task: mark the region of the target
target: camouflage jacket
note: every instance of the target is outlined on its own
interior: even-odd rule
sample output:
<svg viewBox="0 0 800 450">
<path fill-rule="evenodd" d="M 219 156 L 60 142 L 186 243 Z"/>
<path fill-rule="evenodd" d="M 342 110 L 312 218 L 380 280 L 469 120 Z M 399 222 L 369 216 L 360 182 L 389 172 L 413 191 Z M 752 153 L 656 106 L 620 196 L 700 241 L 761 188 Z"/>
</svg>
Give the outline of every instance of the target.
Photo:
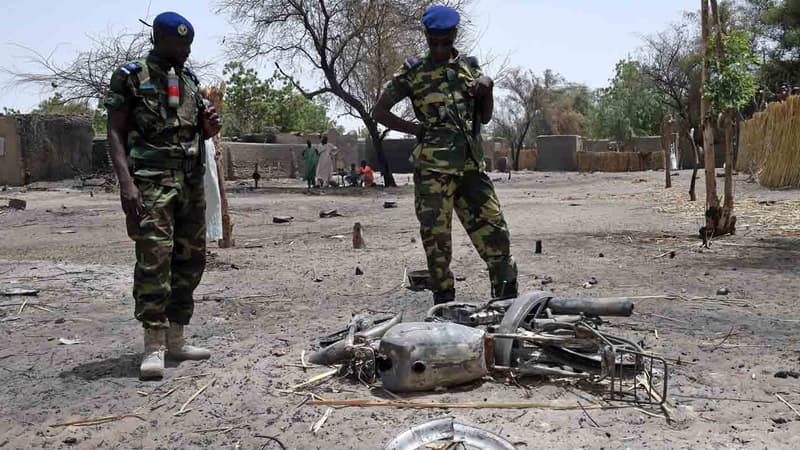
<svg viewBox="0 0 800 450">
<path fill-rule="evenodd" d="M 104 102 L 108 109 L 127 109 L 132 113 L 133 129 L 129 136 L 127 149 L 132 160 L 155 161 L 187 158 L 197 154 L 200 143 L 201 129 L 199 122 L 199 110 L 202 100 L 197 79 L 189 69 L 184 69 L 179 76 L 179 82 L 181 95 L 179 108 L 169 108 L 167 97 L 167 73 L 170 66 L 151 53 L 145 60 L 128 63 L 115 71 L 111 78 L 110 89 Z"/>
<path fill-rule="evenodd" d="M 417 169 L 448 173 L 459 174 L 466 170 L 484 170 L 485 164 L 480 138 L 474 140 L 473 129 L 474 99 L 466 94 L 468 84 L 481 76 L 482 72 L 475 58 L 458 55 L 444 64 L 435 65 L 428 53 L 420 57 L 408 58 L 403 66 L 384 87 L 394 104 L 407 97 L 410 98 L 416 117 L 426 130 L 420 142 L 415 148 L 413 154 L 414 164 Z"/>
</svg>

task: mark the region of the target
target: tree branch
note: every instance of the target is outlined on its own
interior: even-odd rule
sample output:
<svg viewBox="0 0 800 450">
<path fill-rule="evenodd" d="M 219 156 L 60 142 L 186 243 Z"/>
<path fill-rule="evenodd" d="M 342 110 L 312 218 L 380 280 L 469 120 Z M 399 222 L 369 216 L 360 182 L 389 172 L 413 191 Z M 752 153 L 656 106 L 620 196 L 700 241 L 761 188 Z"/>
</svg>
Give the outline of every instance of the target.
<svg viewBox="0 0 800 450">
<path fill-rule="evenodd" d="M 275 65 L 280 74 L 288 80 L 293 86 L 296 89 L 306 98 L 310 100 L 317 96 L 327 93 L 331 92 L 331 88 L 325 87 L 321 88 L 314 91 L 308 92 L 301 87 L 297 82 L 280 67 L 279 63 L 276 62 Z"/>
</svg>

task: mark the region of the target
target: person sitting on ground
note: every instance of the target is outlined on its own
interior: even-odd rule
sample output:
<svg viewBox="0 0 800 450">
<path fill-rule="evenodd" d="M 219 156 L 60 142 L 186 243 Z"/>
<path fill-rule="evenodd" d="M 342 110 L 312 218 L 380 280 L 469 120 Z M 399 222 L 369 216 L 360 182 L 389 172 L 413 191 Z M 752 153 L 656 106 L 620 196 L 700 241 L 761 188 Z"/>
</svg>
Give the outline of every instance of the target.
<svg viewBox="0 0 800 450">
<path fill-rule="evenodd" d="M 361 165 L 358 169 L 358 172 L 361 176 L 364 187 L 373 187 L 374 183 L 374 173 L 373 169 L 369 166 L 365 160 L 361 160 Z"/>
<path fill-rule="evenodd" d="M 345 177 L 349 187 L 354 187 L 360 185 L 361 177 L 356 168 L 356 164 L 354 162 L 351 166 L 349 174 Z"/>
</svg>

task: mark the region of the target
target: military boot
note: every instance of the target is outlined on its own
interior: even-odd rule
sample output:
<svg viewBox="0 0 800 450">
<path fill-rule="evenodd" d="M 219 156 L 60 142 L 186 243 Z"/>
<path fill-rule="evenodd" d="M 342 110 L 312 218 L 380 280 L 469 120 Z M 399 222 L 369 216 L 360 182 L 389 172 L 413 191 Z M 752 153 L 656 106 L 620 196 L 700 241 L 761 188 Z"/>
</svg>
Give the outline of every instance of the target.
<svg viewBox="0 0 800 450">
<path fill-rule="evenodd" d="M 146 328 L 144 331 L 144 356 L 140 366 L 140 379 L 144 381 L 151 380 L 159 380 L 163 378 L 164 364 L 164 360 L 165 338 L 166 330 L 162 328 Z"/>
<path fill-rule="evenodd" d="M 487 261 L 491 283 L 492 292 L 491 293 L 493 299 L 502 299 L 500 300 L 515 298 L 518 296 L 517 272 L 517 267 L 513 258 L 509 256 L 491 258 Z"/>
<path fill-rule="evenodd" d="M 201 347 L 197 347 L 186 344 L 183 334 L 184 332 L 184 326 L 175 323 L 171 323 L 167 333 L 166 339 L 168 356 L 176 360 L 201 360 L 210 358 L 210 351 Z"/>
<path fill-rule="evenodd" d="M 510 282 L 505 282 L 505 281 L 492 286 L 492 298 L 496 300 L 501 300 L 512 299 L 518 297 L 518 287 L 516 281 Z"/>
<path fill-rule="evenodd" d="M 453 302 L 455 299 L 455 289 L 449 289 L 447 290 L 434 292 L 433 295 L 434 305 L 437 305 L 445 303 Z"/>
</svg>

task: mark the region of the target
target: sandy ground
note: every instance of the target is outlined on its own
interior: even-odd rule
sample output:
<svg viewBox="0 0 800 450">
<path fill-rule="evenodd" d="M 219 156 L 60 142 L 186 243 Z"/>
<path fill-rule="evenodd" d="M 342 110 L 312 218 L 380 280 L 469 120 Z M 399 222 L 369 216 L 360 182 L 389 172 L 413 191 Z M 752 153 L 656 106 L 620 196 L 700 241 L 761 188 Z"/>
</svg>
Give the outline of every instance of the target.
<svg viewBox="0 0 800 450">
<path fill-rule="evenodd" d="M 72 188 L 73 182 L 45 185 L 29 190 L 0 192 L 0 198 L 20 198 L 28 201 L 27 211 L 0 210 L 0 289 L 27 287 L 40 290 L 38 297 L 0 296 L 0 448 L 231 449 L 279 449 L 274 437 L 290 449 L 376 449 L 406 428 L 447 415 L 501 434 L 520 448 L 800 448 L 800 416 L 776 398 L 776 393 L 800 410 L 800 379 L 774 377 L 780 369 L 800 371 L 800 314 L 796 309 L 800 255 L 797 191 L 768 191 L 737 176 L 740 234 L 715 241 L 710 250 L 697 248 L 703 204 L 688 202 L 689 171 L 678 174 L 672 190 L 664 191 L 662 172 L 622 174 L 516 173 L 510 181 L 497 173 L 497 190 L 509 223 L 523 289 L 540 289 L 544 275 L 555 281 L 546 287 L 562 295 L 674 297 L 638 301 L 634 317 L 611 320 L 606 329 L 644 342 L 647 350 L 682 362 L 672 365 L 670 400 L 677 412 L 675 421 L 665 421 L 660 410 L 615 409 L 582 411 L 520 410 L 413 410 L 388 408 L 334 409 L 317 434 L 308 431 L 327 409 L 304 404 L 305 395 L 285 393 L 287 388 L 327 369 L 301 369 L 300 352 L 311 349 L 319 336 L 341 329 L 353 313 L 405 311 L 407 320 L 420 319 L 431 304 L 430 295 L 399 288 L 404 270 L 424 268 L 410 186 L 366 193 L 343 190 L 308 196 L 297 182 L 273 182 L 257 191 L 240 188 L 230 194 L 237 246 L 226 250 L 210 244 L 208 269 L 196 294 L 197 302 L 191 340 L 214 350 L 210 361 L 170 363 L 163 382 L 140 382 L 137 377 L 142 331 L 132 316 L 131 280 L 134 248 L 126 237 L 117 194 Z M 574 383 L 531 379 L 525 389 L 496 380 L 413 398 L 418 401 L 596 403 L 601 395 Z M 455 224 L 453 270 L 467 279 L 457 285 L 459 299 L 475 301 L 488 298 L 488 276 L 463 230 Z M 382 392 L 343 378 L 308 389 L 327 399 L 384 399 Z M 60 423 L 120 415 L 132 416 L 101 425 L 52 427 Z M 367 250 L 353 250 L 349 236 L 355 221 L 363 224 Z M 344 217 L 320 220 L 318 211 L 336 208 Z M 293 215 L 292 224 L 272 225 L 272 215 Z M 592 275 L 600 281 L 594 290 L 580 287 Z M 544 255 L 534 255 L 534 241 L 543 240 Z M 59 338 L 81 339 L 78 345 L 59 345 Z M 384 200 L 397 200 L 398 209 L 383 209 Z M 181 406 L 203 387 L 208 387 L 179 413 Z M 728 296 L 715 295 L 721 286 L 731 290 Z"/>
</svg>

